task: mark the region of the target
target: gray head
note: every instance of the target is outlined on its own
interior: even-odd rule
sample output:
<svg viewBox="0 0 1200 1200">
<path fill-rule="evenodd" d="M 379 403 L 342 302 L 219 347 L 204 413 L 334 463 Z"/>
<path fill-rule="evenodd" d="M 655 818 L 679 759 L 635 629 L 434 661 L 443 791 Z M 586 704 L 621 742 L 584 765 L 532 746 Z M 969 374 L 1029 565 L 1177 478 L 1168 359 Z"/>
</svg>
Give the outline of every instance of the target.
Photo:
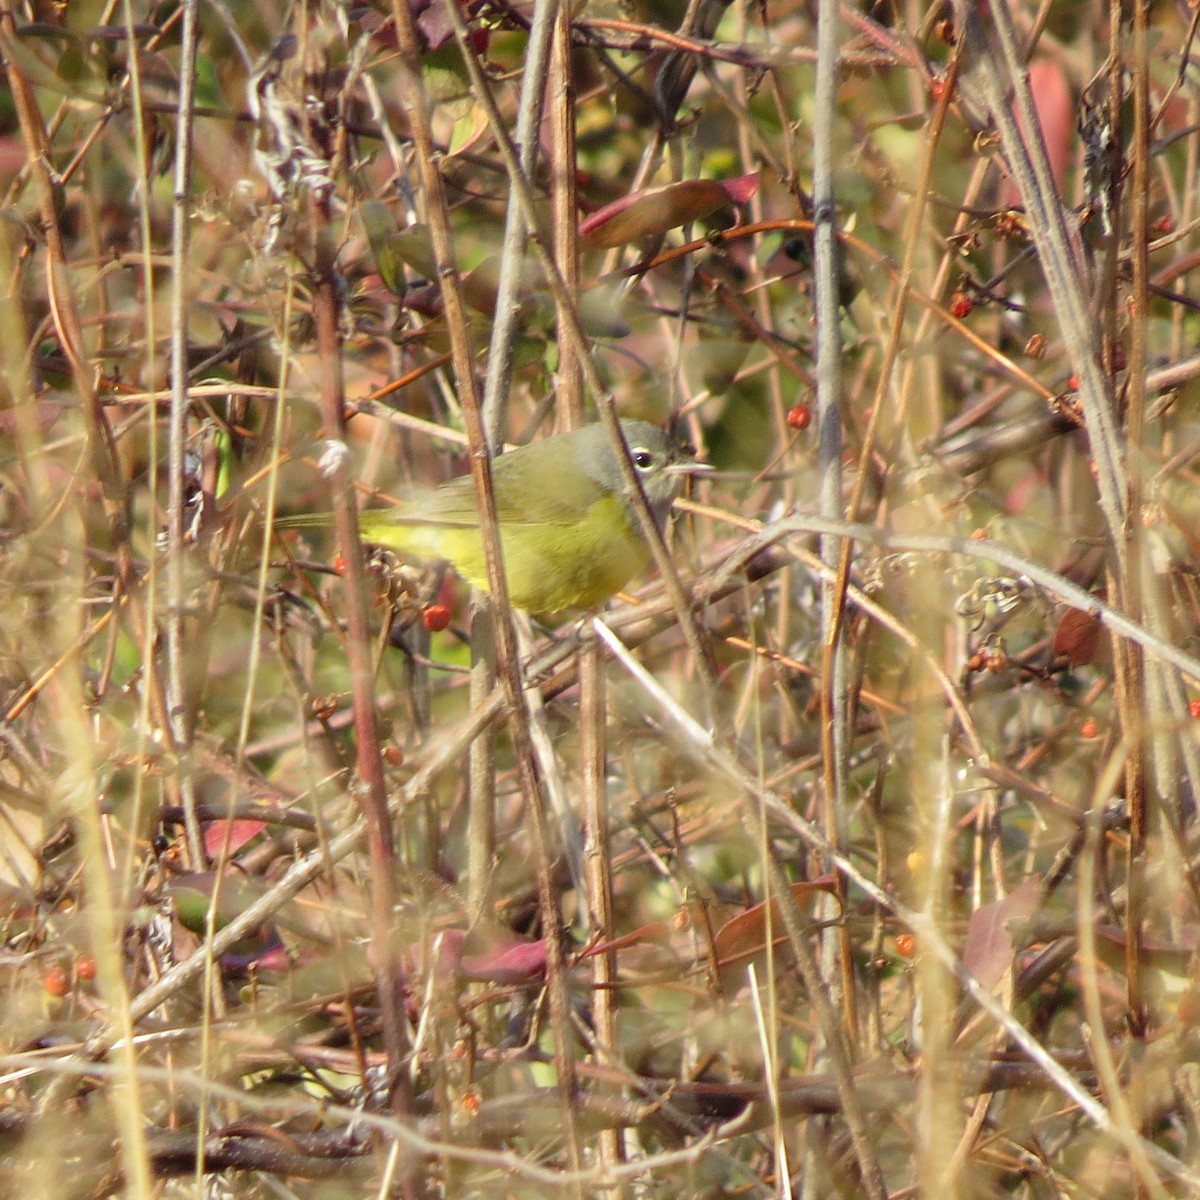
<svg viewBox="0 0 1200 1200">
<path fill-rule="evenodd" d="M 620 423 L 633 465 L 656 519 L 662 523 L 681 489 L 685 475 L 702 473 L 707 467 L 694 461 L 694 451 L 690 446 L 673 440 L 659 428 L 643 420 L 623 419 Z M 602 422 L 582 428 L 577 435 L 588 443 L 581 448 L 581 460 L 590 478 L 606 489 L 623 494 L 628 492 L 623 472 L 614 453 L 607 429 Z"/>
</svg>

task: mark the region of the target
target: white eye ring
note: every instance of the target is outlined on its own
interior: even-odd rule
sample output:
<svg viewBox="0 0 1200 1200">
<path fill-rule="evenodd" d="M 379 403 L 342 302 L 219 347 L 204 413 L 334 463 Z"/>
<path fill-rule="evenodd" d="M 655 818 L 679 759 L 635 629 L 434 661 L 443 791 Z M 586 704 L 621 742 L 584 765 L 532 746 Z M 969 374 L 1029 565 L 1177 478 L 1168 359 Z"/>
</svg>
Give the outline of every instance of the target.
<svg viewBox="0 0 1200 1200">
<path fill-rule="evenodd" d="M 631 451 L 631 458 L 636 468 L 643 471 L 648 469 L 653 463 L 653 456 L 651 452 L 642 448 L 638 448 Z"/>
</svg>

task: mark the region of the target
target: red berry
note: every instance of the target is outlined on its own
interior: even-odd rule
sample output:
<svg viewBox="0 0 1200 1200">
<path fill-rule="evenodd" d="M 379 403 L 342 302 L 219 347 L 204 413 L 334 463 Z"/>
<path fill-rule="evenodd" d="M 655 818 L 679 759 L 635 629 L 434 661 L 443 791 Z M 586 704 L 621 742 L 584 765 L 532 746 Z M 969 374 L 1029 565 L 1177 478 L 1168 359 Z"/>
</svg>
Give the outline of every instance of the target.
<svg viewBox="0 0 1200 1200">
<path fill-rule="evenodd" d="M 443 604 L 431 604 L 423 610 L 422 617 L 425 628 L 431 632 L 439 632 L 444 630 L 449 626 L 452 614 L 450 608 Z"/>
<path fill-rule="evenodd" d="M 94 959 L 89 956 L 80 956 L 75 963 L 75 970 L 76 978 L 81 981 L 88 982 L 94 980 L 96 973 L 96 964 Z"/>
<path fill-rule="evenodd" d="M 1092 717 L 1088 717 L 1083 721 L 1080 731 L 1082 737 L 1086 739 L 1093 739 L 1098 736 L 1100 729 L 1098 721 Z"/>
<path fill-rule="evenodd" d="M 968 294 L 962 290 L 958 290 L 951 296 L 949 310 L 955 318 L 961 320 L 969 316 L 973 309 L 973 302 Z"/>
<path fill-rule="evenodd" d="M 789 427 L 801 431 L 807 428 L 811 424 L 812 416 L 811 408 L 807 404 L 799 403 L 790 408 L 785 420 Z"/>
<path fill-rule="evenodd" d="M 908 932 L 904 932 L 897 935 L 895 939 L 895 948 L 898 955 L 905 958 L 910 958 L 914 957 L 917 947 L 917 940 L 914 934 Z"/>
<path fill-rule="evenodd" d="M 1193 699 L 1188 706 L 1189 715 L 1194 719 L 1200 719 L 1200 700 L 1197 699 Z"/>
<path fill-rule="evenodd" d="M 332 566 L 335 572 L 339 575 L 344 575 L 346 566 L 343 556 L 340 553 L 335 555 Z"/>
</svg>

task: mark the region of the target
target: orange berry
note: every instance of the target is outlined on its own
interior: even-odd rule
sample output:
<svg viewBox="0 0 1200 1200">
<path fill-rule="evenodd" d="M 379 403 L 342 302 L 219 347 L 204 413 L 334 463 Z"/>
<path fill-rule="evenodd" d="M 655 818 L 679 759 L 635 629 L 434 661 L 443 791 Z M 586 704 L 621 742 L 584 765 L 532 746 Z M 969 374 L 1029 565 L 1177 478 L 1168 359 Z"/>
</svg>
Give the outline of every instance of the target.
<svg viewBox="0 0 1200 1200">
<path fill-rule="evenodd" d="M 86 982 L 94 980 L 96 973 L 96 964 L 94 959 L 89 956 L 80 956 L 75 963 L 75 974 L 77 979 Z"/>
<path fill-rule="evenodd" d="M 1100 729 L 1098 721 L 1092 717 L 1088 717 L 1083 721 L 1080 731 L 1082 737 L 1086 739 L 1093 739 L 1098 736 Z"/>
<path fill-rule="evenodd" d="M 48 969 L 43 978 L 43 988 L 50 995 L 57 998 L 61 998 L 67 995 L 71 989 L 71 981 L 66 971 L 61 966 L 55 966 Z"/>
<path fill-rule="evenodd" d="M 915 935 L 910 932 L 905 932 L 896 935 L 895 942 L 895 948 L 898 955 L 902 957 L 910 959 L 915 956 L 917 945 L 917 940 Z"/>
</svg>

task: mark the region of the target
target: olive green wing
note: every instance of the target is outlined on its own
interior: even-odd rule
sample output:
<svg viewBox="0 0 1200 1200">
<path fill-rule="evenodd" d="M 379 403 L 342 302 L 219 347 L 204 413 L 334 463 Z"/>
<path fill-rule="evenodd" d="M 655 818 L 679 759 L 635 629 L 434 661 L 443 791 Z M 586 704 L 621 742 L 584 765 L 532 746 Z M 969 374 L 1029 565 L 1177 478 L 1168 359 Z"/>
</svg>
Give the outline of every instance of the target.
<svg viewBox="0 0 1200 1200">
<path fill-rule="evenodd" d="M 548 439 L 517 449 L 492 460 L 493 490 L 500 525 L 569 525 L 581 519 L 602 493 L 592 478 L 581 468 L 571 447 L 564 447 L 559 439 Z M 391 514 L 382 524 L 425 524 L 446 528 L 478 527 L 479 519 L 476 492 L 471 476 L 461 476 L 432 491 L 412 497 L 392 510 L 379 510 Z M 379 521 L 372 513 L 363 513 L 364 520 Z"/>
</svg>

